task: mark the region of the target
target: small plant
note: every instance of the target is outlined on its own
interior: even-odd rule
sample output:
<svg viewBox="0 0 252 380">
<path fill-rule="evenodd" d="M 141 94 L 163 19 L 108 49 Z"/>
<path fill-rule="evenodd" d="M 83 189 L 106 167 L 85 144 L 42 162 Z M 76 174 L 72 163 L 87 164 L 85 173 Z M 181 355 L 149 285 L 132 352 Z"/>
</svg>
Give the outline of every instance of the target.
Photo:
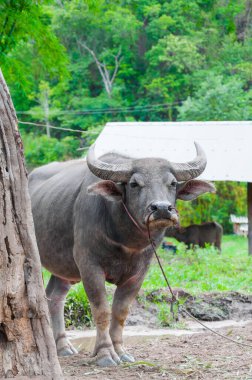
<svg viewBox="0 0 252 380">
<path fill-rule="evenodd" d="M 160 323 L 162 327 L 181 328 L 182 328 L 186 327 L 184 323 L 180 321 L 180 317 L 179 306 L 181 306 L 186 302 L 186 298 L 180 298 L 177 300 L 179 301 L 174 303 L 172 307 L 170 303 L 165 302 L 161 301 L 157 303 L 156 304 L 158 308 L 158 318 Z"/>
<path fill-rule="evenodd" d="M 82 284 L 78 284 L 70 290 L 67 296 L 67 300 L 66 300 L 64 313 L 65 319 L 65 324 L 67 328 L 71 326 L 75 327 L 79 327 L 84 325 L 89 327 L 92 326 L 92 317 L 90 305 L 86 294 L 83 288 Z"/>
<path fill-rule="evenodd" d="M 158 304 L 158 310 L 159 308 L 158 314 L 158 318 L 162 327 L 171 327 L 176 320 L 177 319 L 177 315 L 174 319 L 174 315 L 171 312 L 170 307 L 171 306 L 165 303 L 166 304 Z M 176 308 L 176 316 L 178 312 L 177 306 L 174 305 L 174 308 Z"/>
</svg>

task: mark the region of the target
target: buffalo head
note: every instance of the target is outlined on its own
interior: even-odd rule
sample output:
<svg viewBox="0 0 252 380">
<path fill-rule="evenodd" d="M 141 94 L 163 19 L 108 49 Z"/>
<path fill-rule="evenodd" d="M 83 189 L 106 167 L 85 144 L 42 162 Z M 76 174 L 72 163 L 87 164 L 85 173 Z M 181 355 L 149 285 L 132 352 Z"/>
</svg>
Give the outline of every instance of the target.
<svg viewBox="0 0 252 380">
<path fill-rule="evenodd" d="M 124 200 L 130 212 L 140 226 L 146 226 L 148 216 L 152 213 L 149 220 L 151 229 L 160 229 L 176 225 L 179 221 L 175 206 L 176 199 L 191 200 L 206 192 L 214 192 L 215 188 L 212 184 L 201 180 L 194 180 L 194 178 L 200 175 L 204 170 L 207 162 L 205 154 L 199 144 L 195 143 L 197 154 L 195 159 L 186 163 L 175 163 L 159 158 L 151 158 L 135 159 L 127 158 L 122 162 L 118 162 L 118 158 L 115 154 L 114 162 L 107 162 L 100 159 L 96 159 L 94 153 L 94 145 L 89 149 L 87 160 L 88 167 L 93 174 L 103 180 L 92 185 L 88 189 L 89 193 L 99 194 L 105 197 L 111 201 L 120 201 Z"/>
</svg>

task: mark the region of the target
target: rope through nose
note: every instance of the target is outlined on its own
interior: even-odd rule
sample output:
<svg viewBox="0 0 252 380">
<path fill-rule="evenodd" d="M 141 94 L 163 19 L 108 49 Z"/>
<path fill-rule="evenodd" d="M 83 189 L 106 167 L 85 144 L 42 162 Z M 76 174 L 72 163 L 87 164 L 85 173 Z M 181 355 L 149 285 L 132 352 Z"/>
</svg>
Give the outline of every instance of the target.
<svg viewBox="0 0 252 380">
<path fill-rule="evenodd" d="M 174 320 L 175 318 L 174 309 L 174 305 L 177 304 L 179 304 L 179 302 L 174 293 L 170 285 L 161 263 L 158 255 L 156 251 L 156 245 L 155 241 L 151 238 L 149 223 L 149 220 L 151 216 L 155 211 L 151 211 L 153 212 L 150 212 L 147 218 L 147 225 L 148 237 L 152 247 L 153 251 L 158 262 L 160 268 L 162 272 L 164 278 L 168 287 L 172 297 L 170 301 L 170 310 L 173 317 Z"/>
</svg>

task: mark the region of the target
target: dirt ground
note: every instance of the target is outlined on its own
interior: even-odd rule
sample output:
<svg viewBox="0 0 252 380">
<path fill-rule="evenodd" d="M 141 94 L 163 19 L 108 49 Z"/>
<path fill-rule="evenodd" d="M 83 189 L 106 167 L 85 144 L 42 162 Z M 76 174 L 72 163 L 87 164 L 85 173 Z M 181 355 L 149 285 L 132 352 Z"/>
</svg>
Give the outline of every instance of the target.
<svg viewBox="0 0 252 380">
<path fill-rule="evenodd" d="M 101 368 L 97 367 L 87 352 L 72 357 L 62 358 L 60 360 L 64 373 L 65 379 L 87 379 L 91 380 L 96 379 L 109 380 L 152 379 L 185 380 L 189 379 L 198 380 L 213 380 L 227 379 L 252 380 L 252 322 L 245 326 L 218 330 L 218 331 L 238 341 L 250 344 L 251 348 L 239 346 L 220 338 L 209 332 L 180 337 L 170 336 L 154 338 L 144 343 L 127 347 L 128 352 L 134 355 L 138 361 L 132 365 L 126 364 L 111 368 Z"/>
</svg>

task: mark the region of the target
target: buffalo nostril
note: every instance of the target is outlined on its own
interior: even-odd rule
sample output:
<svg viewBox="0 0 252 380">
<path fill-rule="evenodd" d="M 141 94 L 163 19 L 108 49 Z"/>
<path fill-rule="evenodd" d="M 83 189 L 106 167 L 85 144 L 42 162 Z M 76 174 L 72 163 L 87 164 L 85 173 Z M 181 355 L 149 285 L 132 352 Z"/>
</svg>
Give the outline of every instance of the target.
<svg viewBox="0 0 252 380">
<path fill-rule="evenodd" d="M 158 207 L 154 204 L 153 203 L 150 207 L 151 211 L 157 211 Z"/>
</svg>

